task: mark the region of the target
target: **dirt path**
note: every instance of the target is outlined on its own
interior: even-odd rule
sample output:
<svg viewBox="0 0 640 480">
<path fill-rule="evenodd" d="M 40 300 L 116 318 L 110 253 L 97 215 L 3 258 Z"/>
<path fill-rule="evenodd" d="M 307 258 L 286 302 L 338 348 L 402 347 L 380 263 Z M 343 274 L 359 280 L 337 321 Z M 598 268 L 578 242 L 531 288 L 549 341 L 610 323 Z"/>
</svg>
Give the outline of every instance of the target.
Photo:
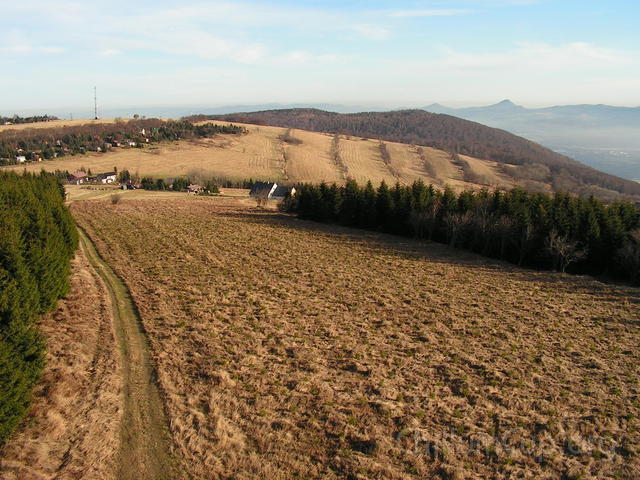
<svg viewBox="0 0 640 480">
<path fill-rule="evenodd" d="M 124 283 L 102 259 L 91 241 L 83 231 L 79 230 L 81 247 L 92 266 L 104 281 L 112 301 L 117 340 L 120 348 L 123 371 L 124 409 L 122 421 L 118 478 L 123 480 L 162 479 L 176 478 L 175 465 L 170 454 L 170 438 L 153 367 L 150 357 L 148 343 L 135 306 Z"/>
</svg>

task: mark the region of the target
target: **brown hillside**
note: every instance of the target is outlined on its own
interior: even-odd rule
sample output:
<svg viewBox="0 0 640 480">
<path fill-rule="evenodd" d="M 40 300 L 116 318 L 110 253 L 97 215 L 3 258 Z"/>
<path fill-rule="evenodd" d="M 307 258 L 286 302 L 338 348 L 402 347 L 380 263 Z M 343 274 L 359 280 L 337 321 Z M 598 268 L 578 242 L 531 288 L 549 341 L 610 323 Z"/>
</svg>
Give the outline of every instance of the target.
<svg viewBox="0 0 640 480">
<path fill-rule="evenodd" d="M 540 165 L 549 168 L 549 173 L 543 181 L 552 184 L 554 190 L 570 191 L 575 193 L 603 195 L 603 189 L 629 195 L 640 195 L 640 184 L 598 171 L 535 143 L 502 130 L 443 114 L 435 114 L 419 110 L 409 110 L 389 112 L 372 112 L 353 114 L 341 114 L 312 109 L 286 109 L 205 117 L 200 115 L 191 118 L 196 119 L 206 118 L 237 122 L 279 126 L 331 133 L 337 133 L 428 146 L 450 152 L 488 159 L 501 163 L 521 166 Z M 523 180 L 539 181 L 520 171 Z"/>
</svg>

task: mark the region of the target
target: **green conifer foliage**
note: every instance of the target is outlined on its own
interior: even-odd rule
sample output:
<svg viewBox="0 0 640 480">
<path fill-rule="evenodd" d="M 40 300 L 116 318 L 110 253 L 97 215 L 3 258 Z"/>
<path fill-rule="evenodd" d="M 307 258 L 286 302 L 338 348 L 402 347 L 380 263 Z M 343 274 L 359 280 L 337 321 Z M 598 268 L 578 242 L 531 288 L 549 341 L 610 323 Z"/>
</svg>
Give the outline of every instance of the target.
<svg viewBox="0 0 640 480">
<path fill-rule="evenodd" d="M 64 194 L 54 176 L 49 174 L 19 176 L 13 173 L 0 173 L 0 443 L 12 432 L 28 407 L 31 389 L 38 380 L 44 363 L 44 342 L 35 325 L 37 316 L 54 308 L 58 299 L 67 293 L 69 286 L 70 260 L 77 246 L 78 240 L 74 222 L 64 203 Z"/>
</svg>

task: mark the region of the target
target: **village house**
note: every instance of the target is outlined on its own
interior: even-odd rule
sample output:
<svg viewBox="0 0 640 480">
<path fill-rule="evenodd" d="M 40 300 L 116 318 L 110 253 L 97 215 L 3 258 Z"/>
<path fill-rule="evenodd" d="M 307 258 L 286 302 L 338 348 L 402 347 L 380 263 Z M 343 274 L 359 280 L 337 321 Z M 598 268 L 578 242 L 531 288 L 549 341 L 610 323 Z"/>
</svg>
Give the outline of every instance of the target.
<svg viewBox="0 0 640 480">
<path fill-rule="evenodd" d="M 117 175 L 116 172 L 108 172 L 104 173 L 101 173 L 97 175 L 96 175 L 95 179 L 96 183 L 109 184 L 116 182 Z"/>
<path fill-rule="evenodd" d="M 86 177 L 87 177 L 86 173 L 81 171 L 77 171 L 73 173 L 68 175 L 68 183 L 74 185 L 78 185 L 82 184 L 86 181 Z"/>
<path fill-rule="evenodd" d="M 19 155 L 15 157 L 16 161 L 16 163 L 25 163 L 26 161 L 26 156 L 22 155 Z"/>
<path fill-rule="evenodd" d="M 193 194 L 199 194 L 204 192 L 204 187 L 200 185 L 196 184 L 189 184 L 187 188 L 188 193 Z"/>
<path fill-rule="evenodd" d="M 295 187 L 280 186 L 276 183 L 272 182 L 255 182 L 249 194 L 252 197 L 258 197 L 268 199 L 275 199 L 279 200 L 284 199 L 287 195 L 294 196 L 296 192 Z"/>
</svg>

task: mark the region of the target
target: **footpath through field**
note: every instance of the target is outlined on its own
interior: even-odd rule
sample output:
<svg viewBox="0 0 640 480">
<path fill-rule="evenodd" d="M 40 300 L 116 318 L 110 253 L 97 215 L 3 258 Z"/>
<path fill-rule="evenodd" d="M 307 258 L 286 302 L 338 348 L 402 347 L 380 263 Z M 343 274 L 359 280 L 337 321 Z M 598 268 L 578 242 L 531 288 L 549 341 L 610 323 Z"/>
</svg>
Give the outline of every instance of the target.
<svg viewBox="0 0 640 480">
<path fill-rule="evenodd" d="M 94 245 L 85 232 L 79 229 L 81 246 L 90 263 L 103 280 L 112 302 L 116 336 L 119 344 L 123 368 L 124 408 L 122 423 L 118 478 L 123 480 L 164 479 L 177 478 L 176 466 L 170 454 L 170 437 L 153 366 L 151 361 L 148 342 L 135 305 L 125 284 L 101 258 Z"/>
</svg>

